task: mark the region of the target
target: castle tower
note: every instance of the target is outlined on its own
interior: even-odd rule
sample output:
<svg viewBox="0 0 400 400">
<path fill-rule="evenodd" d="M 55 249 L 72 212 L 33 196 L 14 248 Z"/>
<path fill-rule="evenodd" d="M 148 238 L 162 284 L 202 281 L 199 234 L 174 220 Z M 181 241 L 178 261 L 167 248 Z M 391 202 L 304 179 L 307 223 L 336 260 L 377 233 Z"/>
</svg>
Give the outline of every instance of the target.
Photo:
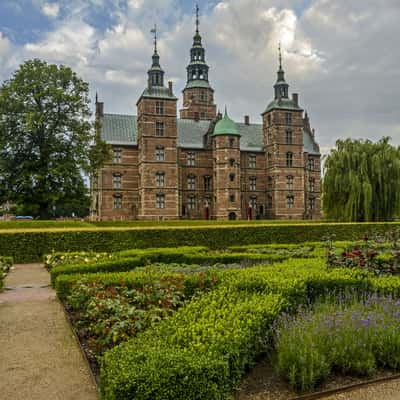
<svg viewBox="0 0 400 400">
<path fill-rule="evenodd" d="M 138 136 L 137 140 L 139 152 L 138 160 L 139 180 L 139 207 L 138 218 L 143 219 L 175 219 L 179 217 L 178 173 L 177 150 L 177 99 L 173 94 L 171 81 L 168 88 L 164 86 L 164 72 L 160 65 L 157 47 L 157 35 L 156 27 L 152 31 L 154 35 L 154 52 L 152 58 L 152 65 L 148 73 L 148 85 L 137 102 L 137 128 Z"/>
<path fill-rule="evenodd" d="M 196 30 L 193 40 L 193 45 L 190 51 L 190 62 L 187 68 L 187 82 L 183 92 L 183 107 L 180 111 L 180 119 L 208 120 L 214 120 L 216 116 L 216 106 L 214 103 L 214 91 L 211 87 L 208 80 L 209 67 L 205 60 L 205 50 L 202 45 L 202 39 L 199 33 L 199 9 L 196 5 Z"/>
<path fill-rule="evenodd" d="M 303 144 L 303 123 L 302 114 L 303 110 L 299 107 L 297 94 L 293 94 L 290 100 L 289 95 L 289 86 L 285 81 L 280 45 L 279 48 L 279 68 L 277 74 L 277 80 L 274 86 L 274 99 L 262 114 L 263 124 L 264 145 L 266 150 L 267 180 L 267 210 L 269 218 L 286 219 L 302 219 L 304 215 L 304 167 Z"/>
<path fill-rule="evenodd" d="M 241 215 L 241 204 L 240 161 L 240 136 L 235 122 L 229 118 L 226 110 L 223 118 L 216 124 L 213 135 L 213 157 L 214 163 L 213 167 L 214 171 L 214 217 L 217 219 L 239 219 Z"/>
</svg>

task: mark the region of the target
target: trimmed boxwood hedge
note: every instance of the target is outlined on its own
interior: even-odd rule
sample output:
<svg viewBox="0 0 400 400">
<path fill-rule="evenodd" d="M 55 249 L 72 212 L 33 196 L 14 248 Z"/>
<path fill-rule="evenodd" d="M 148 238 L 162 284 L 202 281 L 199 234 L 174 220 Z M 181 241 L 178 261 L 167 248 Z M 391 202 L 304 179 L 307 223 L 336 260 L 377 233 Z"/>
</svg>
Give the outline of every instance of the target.
<svg viewBox="0 0 400 400">
<path fill-rule="evenodd" d="M 105 353 L 101 363 L 101 391 L 103 400 L 178 400 L 195 399 L 208 400 L 232 398 L 232 391 L 237 385 L 246 369 L 253 364 L 256 357 L 267 349 L 269 327 L 282 311 L 295 308 L 306 301 L 322 295 L 349 291 L 358 293 L 375 292 L 382 294 L 399 294 L 400 277 L 378 278 L 362 271 L 346 270 L 332 270 L 327 272 L 317 267 L 323 260 L 290 260 L 287 265 L 268 268 L 257 267 L 244 270 L 220 273 L 220 283 L 216 289 L 183 307 L 172 316 L 132 339 Z M 317 268 L 309 268 L 309 264 Z"/>
<path fill-rule="evenodd" d="M 201 245 L 216 249 L 237 245 L 269 243 L 299 243 L 307 241 L 319 241 L 326 235 L 336 235 L 335 240 L 355 240 L 369 232 L 381 233 L 400 227 L 400 223 L 328 223 L 263 225 L 229 226 L 169 227 L 151 228 L 111 228 L 64 230 L 20 231 L 0 232 L 0 254 L 7 256 L 13 256 L 16 262 L 33 262 L 40 261 L 44 255 L 56 251 L 87 251 L 112 252 L 135 248 L 160 247 L 171 247 L 197 245 Z"/>
<path fill-rule="evenodd" d="M 164 251 L 160 249 L 156 252 L 149 251 L 135 257 L 120 258 L 100 261 L 89 263 L 79 263 L 62 265 L 54 267 L 50 272 L 52 285 L 54 285 L 57 277 L 61 275 L 78 274 L 84 274 L 102 272 L 116 272 L 131 271 L 138 267 L 148 265 L 154 263 L 164 263 L 169 264 L 171 263 L 205 265 L 213 265 L 218 263 L 227 264 L 246 262 L 251 264 L 279 262 L 288 259 L 289 256 L 270 254 L 248 254 L 244 253 L 210 254 L 204 254 L 193 252 Z M 131 251 L 126 254 L 134 254 Z"/>
</svg>

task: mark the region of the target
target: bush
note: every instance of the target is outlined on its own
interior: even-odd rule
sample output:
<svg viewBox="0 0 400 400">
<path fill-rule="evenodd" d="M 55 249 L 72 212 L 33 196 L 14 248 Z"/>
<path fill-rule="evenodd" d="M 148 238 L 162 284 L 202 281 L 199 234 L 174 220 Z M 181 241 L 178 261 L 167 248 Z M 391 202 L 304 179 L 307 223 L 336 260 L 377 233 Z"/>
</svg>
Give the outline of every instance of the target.
<svg viewBox="0 0 400 400">
<path fill-rule="evenodd" d="M 121 345 L 106 353 L 102 360 L 101 379 L 101 391 L 104 399 L 139 399 L 165 400 L 172 399 L 208 399 L 227 398 L 233 386 L 237 384 L 245 368 L 252 364 L 255 356 L 264 347 L 263 334 L 268 326 L 280 312 L 284 304 L 280 295 L 252 294 L 243 292 L 240 296 L 226 288 L 222 288 L 206 295 L 175 313 L 173 317 L 166 320 L 126 344 Z"/>
<path fill-rule="evenodd" d="M 101 272 L 117 272 L 133 270 L 138 267 L 154 263 L 173 263 L 190 264 L 211 265 L 219 263 L 225 264 L 234 263 L 238 263 L 246 265 L 261 263 L 268 263 L 282 261 L 288 258 L 288 256 L 271 254 L 249 254 L 219 253 L 211 254 L 197 253 L 198 249 L 203 252 L 203 248 L 195 248 L 182 247 L 184 248 L 166 249 L 150 249 L 135 251 L 131 250 L 114 255 L 116 258 L 106 258 L 90 262 L 90 258 L 88 258 L 89 262 L 77 263 L 55 266 L 51 271 L 51 279 L 53 286 L 58 275 L 75 274 L 79 273 L 83 274 Z M 138 254 L 134 257 L 129 255 Z M 121 257 L 126 256 L 126 258 Z"/>
<path fill-rule="evenodd" d="M 194 274 L 190 276 L 182 274 L 152 274 L 150 281 L 148 274 L 137 274 L 135 282 L 122 278 L 112 286 L 98 279 L 83 278 L 73 284 L 69 295 L 65 301 L 66 306 L 71 313 L 76 328 L 81 339 L 85 340 L 89 349 L 96 355 L 102 354 L 106 350 L 146 329 L 152 324 L 158 322 L 171 315 L 197 293 L 211 288 L 216 284 L 216 280 L 205 278 L 204 274 Z"/>
<path fill-rule="evenodd" d="M 242 270 L 216 271 L 219 281 L 216 289 L 180 309 L 170 318 L 151 328 L 130 341 L 123 343 L 106 353 L 102 361 L 101 376 L 101 387 L 103 398 L 108 400 L 129 399 L 172 399 L 177 400 L 190 399 L 228 399 L 246 368 L 254 362 L 255 357 L 267 349 L 269 330 L 277 316 L 283 311 L 293 310 L 299 306 L 329 293 L 400 292 L 400 278 L 380 280 L 369 273 L 351 270 L 337 270 L 325 271 L 323 259 L 297 259 L 266 267 L 259 266 Z M 312 356 L 308 360 L 323 371 L 325 362 Z M 58 285 L 66 277 L 62 277 L 57 281 Z"/>
<path fill-rule="evenodd" d="M 335 234 L 337 240 L 356 240 L 368 232 L 385 232 L 399 226 L 399 223 L 300 223 L 290 224 L 261 225 L 257 224 L 239 225 L 219 225 L 215 224 L 202 226 L 141 228 L 85 228 L 58 230 L 54 229 L 23 231 L 14 230 L 2 231 L 0 235 L 0 254 L 14 257 L 16 262 L 31 262 L 40 261 L 44 254 L 49 254 L 53 251 L 60 252 L 70 251 L 115 252 L 133 248 L 164 247 L 190 246 L 194 244 L 209 247 L 213 249 L 223 249 L 229 246 L 266 243 L 300 243 L 308 241 L 319 241 L 322 237 Z"/>
<path fill-rule="evenodd" d="M 9 271 L 13 263 L 13 258 L 11 257 L 1 257 L 0 255 L 0 292 L 3 288 L 4 284 L 4 278 Z"/>
<path fill-rule="evenodd" d="M 378 367 L 383 368 L 400 369 L 400 302 L 392 299 L 372 296 L 361 302 L 345 305 L 348 300 L 317 305 L 314 310 L 302 311 L 294 317 L 286 316 L 280 322 L 276 333 L 277 367 L 279 373 L 285 377 L 293 388 L 304 391 L 313 389 L 335 370 L 344 374 L 369 376 L 375 372 Z"/>
</svg>

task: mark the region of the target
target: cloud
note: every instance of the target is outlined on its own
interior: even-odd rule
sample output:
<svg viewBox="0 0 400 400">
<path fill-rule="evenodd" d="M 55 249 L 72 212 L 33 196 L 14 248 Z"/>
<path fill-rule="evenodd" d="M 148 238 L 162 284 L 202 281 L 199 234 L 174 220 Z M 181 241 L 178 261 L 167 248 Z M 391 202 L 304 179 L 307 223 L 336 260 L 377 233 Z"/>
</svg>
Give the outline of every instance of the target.
<svg viewBox="0 0 400 400">
<path fill-rule="evenodd" d="M 292 92 L 299 92 L 301 105 L 308 111 L 322 149 L 329 149 L 338 137 L 365 137 L 376 139 L 384 135 L 390 135 L 400 144 L 399 125 L 400 117 L 396 97 L 400 90 L 400 58 L 395 40 L 400 34 L 398 0 L 385 0 L 385 8 L 374 0 L 359 2 L 316 0 L 223 0 L 218 2 L 207 1 L 202 11 L 200 28 L 210 70 L 210 82 L 215 90 L 216 101 L 221 109 L 227 104 L 231 114 L 239 121 L 248 113 L 254 122 L 261 122 L 260 114 L 272 99 L 277 67 L 277 44 L 282 41 L 284 70 Z M 56 20 L 54 28 L 23 48 L 16 48 L 0 33 L 0 62 L 11 64 L 10 51 L 14 61 L 35 57 L 69 65 L 90 83 L 93 92 L 98 91 L 108 112 L 136 113 L 135 104 L 146 84 L 147 72 L 151 62 L 152 44 L 150 29 L 157 22 L 159 33 L 159 52 L 167 80 L 174 80 L 175 94 L 179 97 L 185 83 L 186 71 L 194 29 L 194 16 L 183 11 L 182 0 L 90 0 L 83 2 L 76 0 L 58 0 L 63 15 Z M 101 30 L 89 22 L 99 9 L 114 16 L 107 29 Z"/>
<path fill-rule="evenodd" d="M 55 18 L 59 16 L 60 8 L 59 4 L 57 3 L 44 3 L 41 8 L 42 11 L 44 15 L 49 16 L 47 17 Z"/>
</svg>

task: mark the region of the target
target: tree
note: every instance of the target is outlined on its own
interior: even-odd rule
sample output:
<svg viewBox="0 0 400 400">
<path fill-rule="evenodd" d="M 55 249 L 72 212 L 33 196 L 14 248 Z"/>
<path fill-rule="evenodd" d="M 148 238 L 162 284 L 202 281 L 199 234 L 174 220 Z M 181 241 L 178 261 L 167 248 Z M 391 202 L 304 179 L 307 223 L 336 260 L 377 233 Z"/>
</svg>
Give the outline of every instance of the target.
<svg viewBox="0 0 400 400">
<path fill-rule="evenodd" d="M 23 63 L 10 79 L 0 87 L 0 176 L 2 183 L 0 190 L 0 202 L 7 199 L 21 208 L 30 210 L 32 214 L 47 218 L 53 215 L 55 207 L 62 207 L 64 203 L 73 204 L 82 199 L 87 204 L 87 191 L 82 173 L 89 173 L 93 165 L 101 165 L 103 154 L 98 150 L 94 156 L 92 148 L 106 149 L 105 145 L 97 135 L 89 119 L 91 115 L 89 105 L 88 84 L 79 78 L 69 67 L 52 65 L 40 60 L 36 59 Z"/>
<path fill-rule="evenodd" d="M 323 191 L 323 208 L 327 218 L 342 221 L 371 221 L 388 220 L 399 215 L 400 209 L 400 149 L 390 145 L 390 138 L 384 137 L 376 143 L 366 140 L 340 140 L 336 142 L 336 148 L 332 150 L 326 159 L 324 168 Z"/>
</svg>

